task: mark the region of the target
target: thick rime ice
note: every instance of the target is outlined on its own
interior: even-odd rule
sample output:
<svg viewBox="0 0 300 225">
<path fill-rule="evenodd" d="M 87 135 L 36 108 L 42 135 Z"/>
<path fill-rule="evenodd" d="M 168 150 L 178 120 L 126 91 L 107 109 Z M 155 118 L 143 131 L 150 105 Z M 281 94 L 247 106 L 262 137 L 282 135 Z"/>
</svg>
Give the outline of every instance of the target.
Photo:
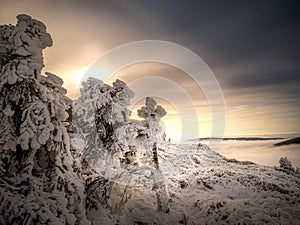
<svg viewBox="0 0 300 225">
<path fill-rule="evenodd" d="M 161 118 L 166 115 L 166 111 L 165 110 L 162 106 L 158 105 L 154 99 L 150 97 L 146 98 L 145 106 L 138 110 L 138 116 L 145 119 L 146 125 L 148 129 L 145 131 L 143 133 L 148 135 L 152 141 L 160 141 L 163 139 L 163 135 L 161 126 L 159 125 L 160 121 L 160 117 Z"/>
<path fill-rule="evenodd" d="M 158 161 L 154 161 L 154 153 L 156 150 L 155 143 L 162 141 L 162 130 L 159 124 L 160 120 L 166 113 L 162 106 L 157 106 L 156 101 L 148 96 L 146 99 L 146 105 L 138 112 L 143 111 L 143 120 L 139 121 L 130 119 L 131 111 L 127 108 L 130 104 L 130 99 L 134 97 L 134 93 L 122 80 L 117 80 L 111 85 L 105 84 L 101 81 L 94 78 L 88 78 L 86 82 L 83 82 L 81 92 L 79 98 L 73 102 L 73 128 L 75 133 L 81 135 L 86 144 L 85 148 L 78 155 L 83 154 L 82 161 L 84 169 L 94 168 L 98 173 L 93 180 L 91 178 L 87 184 L 88 190 L 102 191 L 101 187 L 108 189 L 107 186 L 116 185 L 121 187 L 125 184 L 125 190 L 129 181 L 138 183 L 140 178 L 136 176 L 132 175 L 132 171 L 143 170 L 143 166 L 148 165 L 152 166 L 152 177 L 150 182 L 156 191 L 158 207 L 160 211 L 167 212 L 168 210 L 167 204 L 168 200 L 168 196 L 166 188 L 162 180 L 162 175 L 159 170 Z M 94 199 L 93 193 L 89 192 L 89 202 L 95 202 L 99 201 L 106 205 L 106 198 Z M 124 183 L 120 186 L 119 183 Z"/>
<path fill-rule="evenodd" d="M 16 26 L 8 25 L 0 26 L 0 64 L 1 68 L 0 81 L 0 106 L 3 110 L 0 114 L 1 133 L 0 138 L 0 201 L 0 224 L 90 224 L 85 215 L 85 205 L 84 186 L 74 171 L 74 160 L 70 150 L 70 143 L 65 121 L 68 117 L 67 111 L 72 101 L 65 96 L 66 90 L 61 87 L 63 81 L 55 75 L 47 72 L 45 77 L 40 74 L 43 64 L 42 49 L 53 44 L 51 37 L 46 31 L 45 25 L 27 15 L 22 14 L 17 16 L 18 21 Z"/>
<path fill-rule="evenodd" d="M 0 26 L 1 60 L 1 71 L 2 75 L 0 80 L 2 85 L 6 83 L 10 84 L 14 84 L 17 80 L 21 81 L 29 77 L 33 77 L 37 78 L 41 71 L 44 65 L 43 62 L 42 50 L 47 47 L 52 46 L 52 39 L 49 33 L 46 32 L 46 26 L 41 22 L 34 19 L 27 15 L 22 14 L 17 16 L 18 21 L 16 26 L 8 25 Z"/>
<path fill-rule="evenodd" d="M 75 132 L 82 135 L 86 141 L 87 145 L 84 154 L 87 158 L 82 159 L 89 163 L 89 157 L 93 155 L 93 160 L 95 160 L 94 154 L 90 151 L 97 149 L 101 152 L 109 152 L 111 156 L 119 158 L 121 161 L 126 159 L 128 152 L 132 152 L 131 148 L 139 148 L 142 144 L 144 149 L 152 152 L 152 147 L 154 143 L 162 140 L 162 129 L 159 124 L 160 120 L 166 113 L 162 106 L 157 105 L 155 100 L 149 97 L 146 98 L 146 106 L 144 106 L 138 111 L 138 115 L 144 119 L 140 121 L 130 119 L 131 111 L 127 108 L 130 104 L 130 99 L 134 97 L 134 93 L 122 80 L 116 80 L 112 86 L 105 84 L 101 81 L 94 78 L 88 78 L 87 82 L 83 82 L 79 98 L 73 102 L 73 128 Z"/>
</svg>

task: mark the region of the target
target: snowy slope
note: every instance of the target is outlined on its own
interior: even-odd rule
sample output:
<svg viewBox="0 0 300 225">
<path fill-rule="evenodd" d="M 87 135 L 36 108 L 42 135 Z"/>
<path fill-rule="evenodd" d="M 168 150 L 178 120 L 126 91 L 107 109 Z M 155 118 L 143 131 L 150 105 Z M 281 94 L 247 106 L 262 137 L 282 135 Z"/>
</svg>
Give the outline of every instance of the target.
<svg viewBox="0 0 300 225">
<path fill-rule="evenodd" d="M 126 187 L 122 184 L 115 183 L 112 187 L 107 208 L 101 206 L 88 212 L 88 217 L 96 224 L 300 224 L 300 179 L 298 175 L 290 175 L 284 172 L 276 170 L 272 167 L 261 166 L 250 162 L 242 162 L 228 159 L 204 146 L 199 147 L 195 144 L 177 144 L 165 143 L 160 145 L 158 154 L 161 169 L 165 177 L 169 198 L 168 204 L 169 208 L 169 213 L 161 213 L 157 211 L 157 205 L 155 193 L 149 185 L 134 186 L 130 185 Z"/>
</svg>

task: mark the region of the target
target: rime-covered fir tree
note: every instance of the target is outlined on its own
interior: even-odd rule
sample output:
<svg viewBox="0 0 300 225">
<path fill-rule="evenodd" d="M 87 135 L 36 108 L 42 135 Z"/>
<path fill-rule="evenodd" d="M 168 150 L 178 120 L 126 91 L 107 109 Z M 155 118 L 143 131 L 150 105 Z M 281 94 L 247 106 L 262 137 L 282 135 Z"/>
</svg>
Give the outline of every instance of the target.
<svg viewBox="0 0 300 225">
<path fill-rule="evenodd" d="M 143 120 L 137 121 L 129 118 L 131 113 L 128 107 L 130 104 L 130 99 L 134 97 L 134 93 L 122 80 L 116 80 L 111 86 L 95 78 L 90 77 L 83 82 L 80 91 L 80 96 L 73 103 L 73 126 L 74 132 L 84 140 L 85 146 L 82 150 L 82 161 L 84 172 L 90 173 L 92 168 L 96 171 L 87 181 L 86 189 L 89 208 L 98 207 L 104 207 L 114 211 L 124 205 L 125 201 L 123 197 L 116 201 L 111 199 L 112 195 L 116 200 L 117 196 L 125 196 L 129 186 L 134 186 L 146 181 L 147 184 L 152 186 L 156 193 L 158 208 L 159 211 L 168 212 L 168 195 L 159 166 L 156 146 L 162 139 L 162 130 L 160 126 L 160 118 L 167 114 L 163 107 L 157 104 L 153 98 L 147 97 L 146 99 L 145 106 L 138 110 L 138 114 Z M 118 189 L 122 194 L 112 194 L 112 189 Z M 146 170 L 152 174 L 149 178 L 144 176 Z"/>
<path fill-rule="evenodd" d="M 129 150 L 128 147 L 129 144 L 135 136 L 134 132 L 129 132 L 130 128 L 133 128 L 129 118 L 131 111 L 127 108 L 130 104 L 130 99 L 134 96 L 134 92 L 121 80 L 116 80 L 112 86 L 105 84 L 100 80 L 90 77 L 82 85 L 79 98 L 73 101 L 73 129 L 76 134 L 79 134 L 86 144 L 83 150 L 82 162 L 84 167 L 88 166 L 87 164 L 93 167 L 98 159 L 107 153 L 117 158 L 122 159 L 125 153 Z"/>
<path fill-rule="evenodd" d="M 68 117 L 66 111 L 71 103 L 65 95 L 67 91 L 62 87 L 63 81 L 54 74 L 46 73 L 46 76 L 41 75 L 41 70 L 44 66 L 42 52 L 44 48 L 52 46 L 52 40 L 43 23 L 26 15 L 22 14 L 17 16 L 18 21 L 16 25 L 0 25 L 0 105 L 1 109 L 0 114 L 0 218 L 0 224 L 90 224 L 85 215 L 85 205 L 84 186 L 74 171 L 74 159 L 70 150 L 69 138 L 66 127 L 66 121 Z"/>
</svg>

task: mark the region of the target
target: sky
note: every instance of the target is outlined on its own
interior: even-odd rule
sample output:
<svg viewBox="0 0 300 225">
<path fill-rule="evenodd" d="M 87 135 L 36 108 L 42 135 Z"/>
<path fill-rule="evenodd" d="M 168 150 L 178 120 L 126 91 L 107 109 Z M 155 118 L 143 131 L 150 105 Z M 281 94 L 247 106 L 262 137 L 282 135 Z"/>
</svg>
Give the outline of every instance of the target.
<svg viewBox="0 0 300 225">
<path fill-rule="evenodd" d="M 291 0 L 285 1 L 270 0 L 258 1 L 213 1 L 145 0 L 88 0 L 84 1 L 74 0 L 53 0 L 49 1 L 33 0 L 0 0 L 0 24 L 16 24 L 16 14 L 25 13 L 44 22 L 54 41 L 54 46 L 44 50 L 45 70 L 54 73 L 63 78 L 70 97 L 74 97 L 77 91 L 77 87 L 87 69 L 103 55 L 110 50 L 123 44 L 143 40 L 161 40 L 175 43 L 189 49 L 200 57 L 212 71 L 221 87 L 226 105 L 226 124 L 225 135 L 249 135 L 283 133 L 300 133 L 300 25 L 300 2 Z M 147 62 L 129 66 L 119 71 L 111 80 L 120 78 L 127 82 L 132 82 L 142 77 L 157 76 L 176 83 L 189 97 L 198 116 L 197 128 L 201 130 L 198 136 L 210 136 L 213 122 L 209 102 L 205 95 L 187 74 L 174 66 Z M 158 98 L 158 101 L 166 107 L 169 113 L 164 122 L 171 137 L 177 137 L 187 120 L 182 119 L 193 115 L 188 112 L 183 116 L 174 105 L 184 105 L 185 99 L 180 99 L 175 103 L 169 101 L 168 96 L 172 96 L 172 90 L 166 88 L 168 93 L 165 98 Z M 143 89 L 156 91 L 157 87 L 151 84 L 143 86 Z M 193 119 L 185 126 L 193 127 Z M 139 108 L 140 100 L 133 109 Z"/>
</svg>

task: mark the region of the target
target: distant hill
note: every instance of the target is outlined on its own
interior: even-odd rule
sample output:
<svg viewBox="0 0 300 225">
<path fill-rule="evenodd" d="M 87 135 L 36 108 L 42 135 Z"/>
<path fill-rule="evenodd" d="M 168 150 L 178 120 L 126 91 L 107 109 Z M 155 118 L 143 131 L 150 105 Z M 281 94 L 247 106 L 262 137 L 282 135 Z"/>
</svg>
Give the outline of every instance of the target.
<svg viewBox="0 0 300 225">
<path fill-rule="evenodd" d="M 257 141 L 274 140 L 280 140 L 285 138 L 281 137 L 266 138 L 258 137 L 245 137 L 229 138 L 225 138 L 211 137 L 207 137 L 205 138 L 200 138 L 192 140 L 194 141 L 202 141 L 211 140 L 215 140 L 232 141 L 230 140 L 239 141 Z"/>
<path fill-rule="evenodd" d="M 276 143 L 272 146 L 280 146 L 287 145 L 296 144 L 300 144 L 300 137 L 295 137 L 297 138 L 294 138 L 284 141 L 277 143 Z"/>
</svg>

